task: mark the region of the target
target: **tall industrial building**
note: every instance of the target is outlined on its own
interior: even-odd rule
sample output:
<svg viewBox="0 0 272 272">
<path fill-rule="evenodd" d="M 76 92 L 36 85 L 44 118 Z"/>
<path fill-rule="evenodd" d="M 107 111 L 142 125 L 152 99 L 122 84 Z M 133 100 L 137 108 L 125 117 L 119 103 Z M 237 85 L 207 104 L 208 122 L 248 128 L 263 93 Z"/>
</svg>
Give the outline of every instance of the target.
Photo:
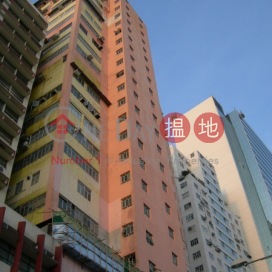
<svg viewBox="0 0 272 272">
<path fill-rule="evenodd" d="M 171 153 L 176 179 L 177 192 L 179 199 L 180 208 L 187 247 L 190 267 L 190 271 L 198 272 L 203 271 L 219 272 L 228 271 L 232 271 L 231 266 L 235 259 L 243 259 L 250 261 L 251 257 L 248 251 L 239 218 L 228 208 L 224 202 L 224 197 L 220 188 L 216 173 L 216 165 L 211 164 L 204 156 L 197 151 L 191 152 L 189 157 L 187 158 L 179 151 L 175 148 L 171 146 Z M 242 272 L 249 271 L 253 271 L 251 265 L 237 270 Z"/>
<path fill-rule="evenodd" d="M 205 120 L 201 123 L 195 123 L 200 114 L 212 112 L 220 116 L 224 124 L 224 132 L 221 138 L 212 143 L 203 142 L 199 138 L 196 131 L 192 131 L 187 139 L 176 146 L 188 157 L 191 151 L 189 146 L 193 146 L 200 152 L 205 155 L 208 160 L 217 162 L 215 167 L 222 192 L 226 194 L 225 202 L 237 216 L 241 218 L 242 229 L 244 230 L 246 240 L 252 260 L 272 254 L 271 206 L 272 204 L 271 193 L 271 153 L 262 142 L 246 122 L 244 114 L 235 111 L 226 116 L 221 105 L 212 97 L 210 97 L 186 113 L 185 115 L 193 126 L 197 126 L 201 124 L 204 132 L 211 128 L 211 125 L 216 128 L 212 122 L 208 124 Z M 272 271 L 272 262 L 270 258 L 265 261 L 256 262 L 252 265 L 256 271 Z"/>
<path fill-rule="evenodd" d="M 185 247 L 181 232 L 172 171 L 169 160 L 169 147 L 159 133 L 159 121 L 162 117 L 156 86 L 146 27 L 127 1 L 123 0 L 39 0 L 35 5 L 45 17 L 49 24 L 46 35 L 46 40 L 34 85 L 21 139 L 22 146 L 18 149 L 6 203 L 36 225 L 46 230 L 63 243 L 67 254 L 95 271 L 95 263 L 106 264 L 106 271 L 119 271 L 114 262 L 106 256 L 118 254 L 125 258 L 127 268 L 132 270 L 134 266 L 143 271 L 187 271 Z M 86 245 L 87 241 L 92 241 L 92 247 L 101 247 L 95 258 L 94 252 Z M 88 237 L 81 243 L 78 239 L 82 233 Z M 65 242 L 60 233 L 67 233 Z M 71 267 L 75 266 L 71 260 Z"/>
<path fill-rule="evenodd" d="M 34 80 L 44 40 L 45 35 L 44 31 L 47 25 L 41 14 L 27 1 L 12 1 L 4 0 L 0 2 L 0 120 L 0 202 L 4 202 L 19 140 L 27 108 L 31 90 Z"/>
</svg>

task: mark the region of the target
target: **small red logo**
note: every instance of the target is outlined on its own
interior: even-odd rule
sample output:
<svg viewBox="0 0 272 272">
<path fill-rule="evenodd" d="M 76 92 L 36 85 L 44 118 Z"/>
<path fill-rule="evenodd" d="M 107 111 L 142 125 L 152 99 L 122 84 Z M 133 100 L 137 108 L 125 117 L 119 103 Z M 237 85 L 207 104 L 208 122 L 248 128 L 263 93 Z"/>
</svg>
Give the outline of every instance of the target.
<svg viewBox="0 0 272 272">
<path fill-rule="evenodd" d="M 219 140 L 222 136 L 224 132 L 224 125 L 222 120 L 220 116 L 214 113 L 208 112 L 202 114 L 195 120 L 194 127 L 194 132 L 197 138 L 201 141 L 207 143 L 213 143 Z"/>
<path fill-rule="evenodd" d="M 176 143 L 184 141 L 188 136 L 190 132 L 190 124 L 187 118 L 183 115 L 179 113 L 170 113 L 163 117 L 163 118 L 160 124 L 160 131 L 165 140 L 172 143 Z"/>
<path fill-rule="evenodd" d="M 64 114 L 61 114 L 58 118 L 51 123 L 50 126 L 52 126 L 56 124 L 56 134 L 67 134 L 68 132 L 68 124 L 73 125 L 71 126 L 75 126 L 73 122 L 68 119 Z"/>
</svg>

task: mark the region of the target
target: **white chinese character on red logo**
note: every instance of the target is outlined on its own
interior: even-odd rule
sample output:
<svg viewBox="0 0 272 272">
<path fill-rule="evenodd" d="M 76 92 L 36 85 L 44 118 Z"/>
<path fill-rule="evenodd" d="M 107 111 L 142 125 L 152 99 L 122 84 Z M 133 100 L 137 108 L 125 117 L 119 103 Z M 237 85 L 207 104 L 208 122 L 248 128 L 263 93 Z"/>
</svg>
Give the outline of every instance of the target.
<svg viewBox="0 0 272 272">
<path fill-rule="evenodd" d="M 201 131 L 197 134 L 202 134 L 206 133 L 209 138 L 214 138 L 218 137 L 219 134 L 218 129 L 218 123 L 213 123 L 213 120 L 212 115 L 208 121 L 204 122 L 204 118 L 201 118 L 201 122 L 199 124 L 200 128 L 201 126 Z"/>
<path fill-rule="evenodd" d="M 207 143 L 212 143 L 220 139 L 223 134 L 224 130 L 224 126 L 222 120 L 218 114 L 212 113 L 208 112 L 208 113 L 201 114 L 196 120 L 194 124 L 194 130 L 195 134 L 199 140 L 200 140 Z"/>
<path fill-rule="evenodd" d="M 168 118 L 166 123 L 165 121 L 165 125 L 168 126 L 164 129 L 167 131 L 167 135 L 165 136 L 166 138 L 173 137 L 182 138 L 186 137 L 184 136 L 183 119 L 179 118 L 175 118 L 172 123 L 169 117 Z"/>
<path fill-rule="evenodd" d="M 160 130 L 163 137 L 169 142 L 180 142 L 186 139 L 189 134 L 190 130 L 190 125 L 188 119 L 183 115 L 179 113 L 170 113 L 163 118 L 160 125 Z"/>
</svg>

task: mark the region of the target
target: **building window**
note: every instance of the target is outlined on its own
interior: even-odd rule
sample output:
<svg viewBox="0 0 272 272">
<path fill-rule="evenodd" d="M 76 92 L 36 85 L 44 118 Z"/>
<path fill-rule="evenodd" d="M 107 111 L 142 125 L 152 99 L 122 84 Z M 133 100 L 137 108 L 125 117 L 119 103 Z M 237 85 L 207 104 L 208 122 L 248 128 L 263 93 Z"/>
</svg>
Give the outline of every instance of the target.
<svg viewBox="0 0 272 272">
<path fill-rule="evenodd" d="M 153 114 L 153 119 L 157 124 L 157 116 Z"/>
<path fill-rule="evenodd" d="M 121 48 L 117 50 L 116 53 L 117 55 L 123 52 L 123 48 Z"/>
<path fill-rule="evenodd" d="M 156 129 L 154 129 L 155 134 L 158 138 L 159 136 L 159 131 Z"/>
<path fill-rule="evenodd" d="M 138 147 L 143 150 L 143 143 L 139 138 L 138 141 Z"/>
<path fill-rule="evenodd" d="M 122 199 L 121 201 L 122 205 L 122 209 L 124 209 L 130 206 L 132 206 L 132 200 L 131 196 L 132 195 L 128 196 Z"/>
<path fill-rule="evenodd" d="M 25 216 L 28 214 L 41 207 L 44 206 L 46 197 L 46 194 L 42 194 L 33 199 L 28 202 L 24 203 L 21 205 L 15 208 L 15 211 L 20 214 L 20 215 Z"/>
<path fill-rule="evenodd" d="M 174 232 L 172 228 L 168 227 L 168 231 L 169 237 L 172 237 L 170 238 L 174 239 Z"/>
<path fill-rule="evenodd" d="M 130 45 L 129 47 L 132 52 L 134 50 L 132 46 Z"/>
<path fill-rule="evenodd" d="M 128 26 L 128 31 L 131 33 L 132 32 L 130 28 Z"/>
<path fill-rule="evenodd" d="M 204 269 L 203 265 L 201 265 L 195 268 L 195 272 L 203 272 L 204 270 Z"/>
<path fill-rule="evenodd" d="M 148 217 L 150 217 L 150 209 L 145 203 L 144 205 L 144 214 Z"/>
<path fill-rule="evenodd" d="M 150 72 L 150 70 L 146 65 L 146 71 L 149 72 Z"/>
<path fill-rule="evenodd" d="M 80 24 L 80 28 L 86 36 L 88 33 L 86 29 Z"/>
<path fill-rule="evenodd" d="M 129 171 L 125 173 L 120 176 L 121 178 L 121 182 L 122 184 L 128 182 L 130 179 L 130 172 Z"/>
<path fill-rule="evenodd" d="M 122 233 L 124 237 L 126 237 L 133 234 L 133 224 L 132 222 L 128 224 L 127 224 L 122 227 L 123 229 Z"/>
<path fill-rule="evenodd" d="M 143 180 L 141 181 L 142 187 L 142 188 L 146 193 L 147 191 L 147 183 Z"/>
<path fill-rule="evenodd" d="M 116 64 L 117 66 L 122 64 L 123 62 L 123 58 L 122 58 L 120 59 L 116 62 Z"/>
<path fill-rule="evenodd" d="M 120 6 L 116 6 L 118 7 L 115 7 L 115 11 L 118 11 L 120 8 Z"/>
<path fill-rule="evenodd" d="M 146 239 L 147 243 L 151 244 L 149 245 L 154 245 L 153 238 L 153 236 L 150 232 L 146 231 Z"/>
<path fill-rule="evenodd" d="M 170 215 L 171 214 L 171 210 L 169 205 L 166 203 L 165 204 L 165 208 L 166 212 Z"/>
<path fill-rule="evenodd" d="M 118 13 L 113 17 L 116 19 L 122 14 Z"/>
<path fill-rule="evenodd" d="M 77 187 L 77 192 L 78 192 L 85 198 L 89 201 L 91 201 L 91 191 L 85 184 L 78 180 Z"/>
<path fill-rule="evenodd" d="M 134 91 L 134 97 L 137 101 L 139 97 L 137 93 Z"/>
<path fill-rule="evenodd" d="M 134 85 L 137 85 L 137 81 L 133 78 L 132 79 L 132 83 L 133 81 Z"/>
<path fill-rule="evenodd" d="M 138 114 L 140 114 L 140 110 L 136 105 L 135 107 L 135 112 Z"/>
<path fill-rule="evenodd" d="M 192 214 L 190 214 L 186 216 L 186 222 L 192 221 L 194 219 L 194 215 Z"/>
<path fill-rule="evenodd" d="M 123 115 L 118 116 L 118 122 L 120 123 L 126 120 L 127 118 L 127 114 L 125 113 L 121 114 Z"/>
<path fill-rule="evenodd" d="M 151 96 L 153 96 L 153 92 L 149 87 L 149 92 Z"/>
<path fill-rule="evenodd" d="M 153 262 L 149 261 L 149 272 L 155 272 L 156 268 L 156 266 Z"/>
<path fill-rule="evenodd" d="M 87 173 L 96 181 L 98 182 L 99 180 L 99 172 L 90 164 L 78 153 L 68 144 L 66 142 L 64 148 L 64 153 L 70 157 L 73 161 L 74 162 Z"/>
<path fill-rule="evenodd" d="M 161 147 L 157 144 L 157 150 L 161 155 L 162 151 Z"/>
<path fill-rule="evenodd" d="M 181 190 L 182 189 L 186 187 L 187 187 L 187 181 L 182 182 L 180 185 Z"/>
<path fill-rule="evenodd" d="M 135 61 L 134 57 L 130 55 L 131 60 L 134 62 Z"/>
<path fill-rule="evenodd" d="M 124 89 L 125 89 L 125 83 L 120 84 L 118 87 L 117 85 L 117 90 L 120 91 Z"/>
<path fill-rule="evenodd" d="M 160 168 L 161 172 L 164 172 L 164 166 L 161 162 L 160 164 Z"/>
<path fill-rule="evenodd" d="M 131 65 L 131 69 L 134 74 L 136 73 L 136 69 L 132 66 Z"/>
<path fill-rule="evenodd" d="M 167 191 L 167 184 L 166 183 L 162 181 L 162 188 L 166 193 Z"/>
<path fill-rule="evenodd" d="M 115 25 L 116 26 L 120 25 L 121 24 L 121 20 L 120 20 L 116 22 Z"/>
<path fill-rule="evenodd" d="M 147 76 L 147 79 L 149 83 L 151 83 L 151 79 Z"/>
<path fill-rule="evenodd" d="M 195 260 L 201 257 L 201 253 L 202 252 L 198 251 L 194 253 L 193 254 L 193 259 Z"/>
<path fill-rule="evenodd" d="M 120 71 L 116 74 L 117 79 L 118 78 L 119 78 L 124 75 L 124 70 Z"/>
<path fill-rule="evenodd" d="M 140 158 L 139 159 L 139 163 L 141 167 L 141 168 L 145 169 L 145 164 L 146 164 L 144 160 Z"/>
<path fill-rule="evenodd" d="M 209 256 L 211 260 L 214 260 L 214 256 L 213 253 L 209 252 Z"/>
<path fill-rule="evenodd" d="M 190 201 L 189 203 L 188 203 L 184 205 L 184 209 L 187 210 L 192 207 L 192 205 Z"/>
<path fill-rule="evenodd" d="M 173 264 L 177 266 L 178 264 L 178 259 L 176 254 L 172 253 L 172 258 Z"/>
<path fill-rule="evenodd" d="M 188 191 L 182 194 L 182 198 L 184 199 L 188 197 L 189 197 L 189 192 Z"/>
<path fill-rule="evenodd" d="M 17 170 L 18 171 L 23 168 L 44 156 L 53 150 L 54 142 L 55 141 L 51 141 L 38 149 L 26 157 L 19 161 L 14 164 L 13 170 L 14 174 Z"/>
<path fill-rule="evenodd" d="M 129 263 L 130 265 L 135 266 L 136 264 L 136 257 L 135 253 L 132 253 L 124 257 L 125 261 Z"/>
<path fill-rule="evenodd" d="M 129 150 L 126 150 L 122 152 L 119 154 L 119 157 L 120 161 L 123 161 L 129 158 Z"/>
<path fill-rule="evenodd" d="M 194 246 L 198 244 L 199 242 L 198 243 L 198 238 L 196 238 L 190 241 L 191 246 Z"/>
<path fill-rule="evenodd" d="M 126 98 L 124 97 L 118 100 L 118 106 L 121 106 L 126 103 Z"/>
<path fill-rule="evenodd" d="M 120 38 L 116 40 L 116 45 L 120 44 L 122 42 L 122 38 Z"/>
<path fill-rule="evenodd" d="M 126 139 L 128 136 L 127 130 L 124 131 L 119 134 L 119 139 L 122 140 Z"/>
<path fill-rule="evenodd" d="M 24 181 L 22 180 L 18 182 L 15 187 L 15 195 L 21 193 L 23 190 L 23 185 Z"/>
<path fill-rule="evenodd" d="M 151 104 L 152 108 L 155 108 L 155 104 L 151 99 Z"/>
<path fill-rule="evenodd" d="M 141 125 L 137 120 L 136 123 L 136 127 L 140 132 L 142 127 Z"/>
<path fill-rule="evenodd" d="M 31 186 L 39 182 L 40 172 L 41 171 L 36 171 L 38 172 L 35 172 L 32 176 Z"/>
</svg>

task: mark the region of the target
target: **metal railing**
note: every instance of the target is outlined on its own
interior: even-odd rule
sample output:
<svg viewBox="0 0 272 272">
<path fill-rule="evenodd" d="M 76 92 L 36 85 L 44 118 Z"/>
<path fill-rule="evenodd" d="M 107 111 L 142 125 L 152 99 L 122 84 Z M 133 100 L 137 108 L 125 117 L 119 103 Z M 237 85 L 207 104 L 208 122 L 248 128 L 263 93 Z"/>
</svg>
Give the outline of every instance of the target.
<svg viewBox="0 0 272 272">
<path fill-rule="evenodd" d="M 96 271 L 115 272 L 140 272 L 140 270 L 131 264 L 123 258 L 116 252 L 105 243 L 105 239 L 100 239 L 93 235 L 76 220 L 67 215 L 67 213 L 62 211 L 63 212 L 53 212 L 52 225 L 52 234 L 53 238 L 59 242 L 63 247 L 67 254 L 69 254 L 73 257 L 79 262 L 88 266 Z"/>
</svg>

